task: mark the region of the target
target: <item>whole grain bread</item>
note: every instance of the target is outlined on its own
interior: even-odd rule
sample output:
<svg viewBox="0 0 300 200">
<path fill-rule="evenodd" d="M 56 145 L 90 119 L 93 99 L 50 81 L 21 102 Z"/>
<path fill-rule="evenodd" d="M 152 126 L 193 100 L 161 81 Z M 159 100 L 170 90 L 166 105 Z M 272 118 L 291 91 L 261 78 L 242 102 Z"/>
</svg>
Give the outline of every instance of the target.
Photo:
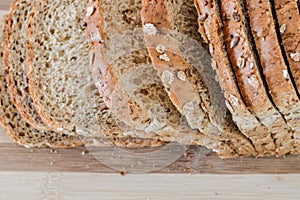
<svg viewBox="0 0 300 200">
<path fill-rule="evenodd" d="M 109 130 L 114 127 L 109 122 L 109 111 L 103 103 L 96 88 L 93 83 L 90 72 L 88 51 L 89 47 L 88 43 L 85 38 L 85 26 L 83 18 L 87 1 L 66 0 L 62 1 L 55 0 L 53 1 L 39 1 L 33 11 L 30 15 L 27 33 L 27 74 L 29 91 L 37 111 L 40 115 L 44 123 L 49 126 L 52 130 L 59 133 L 89 135 L 99 135 L 101 131 Z M 101 120 L 107 120 L 107 123 L 101 123 Z"/>
<path fill-rule="evenodd" d="M 278 40 L 279 30 L 276 30 L 274 17 L 270 1 L 264 0 L 260 1 L 256 0 L 248 0 L 245 5 L 248 12 L 249 22 L 255 45 L 260 61 L 265 80 L 266 80 L 268 90 L 277 108 L 283 115 L 288 125 L 292 129 L 293 137 L 289 133 L 287 139 L 291 141 L 298 136 L 299 139 L 300 123 L 299 125 L 300 114 L 299 109 L 300 111 L 299 93 L 293 81 L 288 63 L 284 59 L 283 51 Z M 299 146 L 296 143 L 296 150 L 300 151 Z M 283 141 L 287 143 L 289 141 Z"/>
<path fill-rule="evenodd" d="M 70 147 L 79 146 L 83 145 L 82 138 L 77 136 L 58 135 L 54 132 L 48 131 L 40 131 L 30 126 L 22 117 L 12 102 L 8 89 L 6 78 L 6 71 L 4 63 L 3 54 L 4 48 L 3 43 L 6 33 L 5 25 L 8 19 L 5 16 L 5 22 L 3 19 L 0 23 L 0 122 L 2 126 L 6 131 L 8 136 L 14 141 L 18 143 L 27 147 L 44 147 L 63 148 Z"/>
<path fill-rule="evenodd" d="M 34 5 L 36 1 L 28 0 L 27 1 L 15 0 L 11 6 L 10 12 L 8 16 L 8 21 L 6 29 L 7 31 L 5 45 L 4 58 L 7 71 L 7 81 L 9 89 L 12 99 L 12 101 L 19 111 L 21 115 L 24 119 L 28 123 L 35 128 L 39 130 L 46 131 L 50 129 L 42 121 L 40 116 L 36 111 L 29 93 L 28 88 L 28 81 L 26 75 L 26 30 L 29 14 Z"/>
<path fill-rule="evenodd" d="M 197 24 L 198 15 L 193 0 L 179 1 L 158 0 L 156 1 L 144 0 L 141 14 L 144 28 L 145 39 L 148 51 L 151 57 L 154 68 L 156 69 L 169 96 L 173 103 L 182 114 L 186 116 L 187 120 L 192 128 L 198 129 L 205 134 L 222 139 L 227 139 L 237 146 L 245 146 L 250 143 L 246 137 L 240 132 L 232 120 L 231 114 L 226 108 L 224 96 L 218 82 L 215 79 L 215 73 L 211 66 L 211 60 L 209 55 L 205 48 L 203 48 L 203 43 L 198 32 L 198 22 Z M 157 32 L 153 34 L 149 27 Z M 241 142 L 244 144 L 237 144 Z"/>
<path fill-rule="evenodd" d="M 274 6 L 274 10 L 273 15 L 274 14 L 277 21 L 280 34 L 280 41 L 283 47 L 285 57 L 289 63 L 290 69 L 292 73 L 292 77 L 294 78 L 296 87 L 300 92 L 300 73 L 299 69 L 300 61 L 300 22 L 299 24 L 300 18 L 300 5 L 299 1 L 295 0 L 271 0 L 272 5 Z"/>
<path fill-rule="evenodd" d="M 220 84 L 223 90 L 226 100 L 226 105 L 231 112 L 234 120 L 240 129 L 247 137 L 251 139 L 255 147 L 258 152 L 259 156 L 275 155 L 276 154 L 281 156 L 282 152 L 276 152 L 275 148 L 275 143 L 271 133 L 267 128 L 269 126 L 277 119 L 276 115 L 269 116 L 275 118 L 274 120 L 270 120 L 264 121 L 254 113 L 252 108 L 248 106 L 249 100 L 245 99 L 244 91 L 238 85 L 238 81 L 241 77 L 236 75 L 234 71 L 234 67 L 231 63 L 226 50 L 228 45 L 225 41 L 225 35 L 223 31 L 224 24 L 221 18 L 221 9 L 218 1 L 206 1 L 196 0 L 195 4 L 198 11 L 199 17 L 198 21 L 205 31 L 205 33 L 199 32 L 206 35 L 201 37 L 208 39 L 210 47 L 210 52 L 215 61 L 215 69 L 217 72 Z M 239 43 L 232 42 L 233 47 Z M 237 5 L 232 5 L 234 6 L 233 10 L 237 9 Z M 223 5 L 228 1 L 222 1 Z M 244 63 L 251 68 L 250 64 Z M 227 9 L 232 9 L 233 8 L 229 7 Z M 241 31 L 242 35 L 245 32 Z M 237 21 L 240 21 L 240 17 Z"/>
<path fill-rule="evenodd" d="M 251 31 L 249 31 L 243 8 L 239 1 L 231 0 L 233 1 L 220 1 L 221 15 L 223 16 L 224 32 L 227 51 L 235 72 L 242 95 L 246 102 L 246 104 L 250 109 L 268 129 L 271 133 L 274 141 L 270 140 L 269 143 L 275 143 L 276 151 L 278 155 L 283 155 L 292 152 L 294 145 L 292 130 L 287 124 L 284 118 L 276 106 L 272 97 L 269 92 L 268 86 L 263 73 L 260 60 L 256 53 L 255 42 L 252 38 Z M 234 40 L 238 40 L 236 44 L 234 44 Z"/>
<path fill-rule="evenodd" d="M 82 135 L 88 137 L 86 140 L 93 137 L 105 139 L 119 146 L 137 146 L 141 147 L 146 146 L 157 146 L 163 144 L 161 140 L 143 139 L 136 137 L 136 132 L 114 117 L 104 102 L 93 82 L 89 57 L 89 47 L 88 42 L 85 37 L 85 28 L 84 15 L 87 1 L 68 0 L 62 1 L 57 0 L 53 1 L 42 1 L 37 3 L 30 15 L 27 33 L 27 57 L 29 86 L 29 90 L 38 112 L 46 124 L 54 130 L 61 134 L 72 135 Z"/>
<path fill-rule="evenodd" d="M 122 2 L 116 1 L 90 1 L 90 5 L 87 8 L 87 23 L 88 29 L 87 34 L 92 45 L 91 54 L 92 62 L 94 66 L 94 78 L 101 94 L 105 95 L 105 102 L 119 118 L 136 129 L 145 130 L 146 135 L 151 138 L 156 137 L 169 141 L 175 141 L 187 144 L 200 144 L 216 150 L 223 157 L 248 156 L 253 155 L 253 147 L 247 143 L 242 147 L 238 147 L 224 139 L 216 140 L 216 137 L 211 138 L 189 128 L 185 119 L 176 109 L 168 97 L 159 78 L 153 68 L 144 43 L 143 32 L 141 29 L 142 25 L 140 17 L 141 1 L 132 2 L 127 0 Z"/>
</svg>

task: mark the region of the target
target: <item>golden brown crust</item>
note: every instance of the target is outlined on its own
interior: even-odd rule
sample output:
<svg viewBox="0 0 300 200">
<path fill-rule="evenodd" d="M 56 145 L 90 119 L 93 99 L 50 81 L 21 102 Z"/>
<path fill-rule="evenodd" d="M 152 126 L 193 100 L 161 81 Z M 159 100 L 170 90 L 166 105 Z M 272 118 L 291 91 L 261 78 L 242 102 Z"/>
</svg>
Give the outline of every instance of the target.
<svg viewBox="0 0 300 200">
<path fill-rule="evenodd" d="M 231 112 L 234 120 L 240 129 L 247 137 L 251 139 L 258 153 L 258 156 L 263 156 L 272 155 L 276 154 L 275 150 L 275 146 L 272 138 L 270 133 L 267 129 L 256 117 L 247 107 L 243 98 L 240 90 L 237 85 L 236 77 L 231 67 L 230 61 L 227 55 L 225 47 L 225 43 L 223 39 L 224 35 L 221 28 L 223 26 L 216 3 L 215 1 L 206 1 L 196 0 L 195 3 L 200 16 L 206 16 L 204 21 L 199 21 L 199 23 L 202 23 L 205 28 L 207 37 L 210 43 L 210 52 L 214 59 L 216 63 L 215 70 L 217 71 L 218 77 L 226 99 L 226 103 L 228 108 Z"/>
<path fill-rule="evenodd" d="M 216 140 L 221 139 L 228 139 L 232 144 L 231 149 L 240 146 L 244 147 L 245 149 L 240 148 L 237 153 L 241 155 L 249 155 L 249 149 L 254 150 L 248 140 L 237 130 L 233 129 L 233 128 L 227 131 L 222 125 L 218 124 L 213 125 L 209 118 L 213 115 L 210 107 L 212 102 L 210 98 L 208 89 L 201 77 L 201 76 L 191 63 L 188 62 L 184 56 L 178 44 L 180 42 L 178 38 L 183 35 L 190 38 L 195 36 L 194 35 L 185 33 L 177 33 L 172 26 L 172 20 L 175 21 L 174 17 L 175 13 L 170 13 L 166 0 L 156 0 L 158 1 L 143 0 L 143 8 L 141 13 L 142 19 L 144 25 L 151 24 L 156 28 L 159 34 L 152 35 L 144 32 L 145 39 L 148 51 L 152 60 L 152 64 L 157 71 L 173 103 L 187 118 L 189 120 L 195 120 L 199 122 L 195 127 L 191 122 L 190 124 L 193 128 L 197 128 L 205 134 L 211 137 L 216 137 Z M 192 111 L 198 113 L 192 116 L 193 119 L 189 119 L 192 117 L 185 113 L 184 107 L 188 102 L 193 102 L 197 105 L 201 105 L 197 111 Z M 166 77 L 166 74 L 173 77 L 171 84 Z M 169 60 L 160 59 L 165 53 L 168 56 Z M 173 36 L 173 39 L 168 39 L 169 34 Z M 175 34 L 183 34 L 178 37 Z M 191 2 L 185 2 L 186 4 Z M 204 121 L 201 123 L 198 121 Z"/>
<path fill-rule="evenodd" d="M 281 43 L 284 49 L 285 54 L 289 64 L 291 72 L 296 84 L 298 91 L 300 91 L 300 72 L 299 68 L 300 62 L 300 22 L 299 24 L 300 18 L 300 8 L 297 0 L 272 0 L 273 3 L 276 10 L 276 18 L 278 22 L 281 39 Z"/>
<path fill-rule="evenodd" d="M 186 74 L 196 70 L 187 62 L 179 49 L 179 47 L 175 42 L 179 41 L 168 40 L 166 35 L 172 33 L 170 18 L 167 8 L 166 1 L 162 0 L 154 1 L 149 1 L 145 0 L 143 3 L 142 18 L 143 24 L 152 24 L 161 34 L 151 35 L 144 33 L 147 47 L 149 54 L 152 60 L 153 67 L 157 70 L 160 77 L 173 103 L 181 113 L 184 113 L 184 105 L 191 102 L 200 107 L 197 109 L 197 121 L 202 121 L 202 123 L 198 122 L 197 127 L 190 123 L 190 127 L 201 129 L 202 127 L 206 127 L 214 132 L 213 134 L 218 135 L 218 131 L 212 125 L 209 121 L 208 113 L 206 113 L 200 105 L 205 106 L 200 96 L 201 89 L 208 93 L 207 88 L 198 88 Z M 168 56 L 168 60 L 161 59 L 163 54 Z M 163 49 L 162 51 L 157 50 L 159 47 Z M 198 82 L 204 82 L 199 78 Z M 181 72 L 182 77 L 178 76 Z M 170 81 L 171 77 L 173 81 Z"/>
<path fill-rule="evenodd" d="M 220 3 L 222 19 L 224 26 L 224 35 L 227 52 L 233 68 L 236 75 L 238 84 L 242 95 L 248 107 L 253 110 L 254 113 L 260 114 L 264 114 L 268 110 L 273 110 L 273 105 L 271 104 L 264 87 L 257 62 L 254 57 L 251 50 L 246 34 L 243 27 L 242 13 L 240 9 L 236 0 L 232 1 L 229 0 L 225 1 L 221 1 Z"/>
<path fill-rule="evenodd" d="M 104 57 L 102 54 L 105 49 L 106 40 L 106 36 L 103 32 L 103 14 L 101 14 L 101 10 L 99 7 L 99 1 L 91 1 L 89 7 L 92 7 L 88 10 L 94 10 L 92 15 L 87 17 L 87 34 L 93 47 L 91 51 L 94 52 L 93 61 L 94 65 L 100 68 L 101 73 L 98 71 L 96 71 L 96 80 L 102 77 L 101 85 L 99 83 L 98 87 L 107 98 L 111 98 L 111 93 L 116 86 L 117 82 L 112 72 L 109 71 L 109 67 L 105 61 Z M 191 144 L 192 140 L 194 144 L 201 144 L 206 146 L 209 148 L 214 148 L 220 151 L 218 156 L 225 158 L 237 157 L 240 155 L 228 145 L 228 141 L 224 139 L 216 141 L 216 139 L 210 138 L 200 133 L 193 137 L 190 133 L 186 136 L 192 137 L 188 144 Z M 169 141 L 171 140 L 178 141 L 182 142 L 182 138 L 187 137 L 182 135 L 176 136 L 167 134 L 167 137 L 162 137 Z M 93 40 L 92 35 L 97 35 L 99 32 L 100 34 L 99 40 Z M 252 149 L 246 154 L 244 156 L 252 156 Z M 112 106 L 111 99 L 107 99 L 107 103 Z M 116 90 L 121 90 L 121 87 Z M 129 116 L 123 115 L 127 118 Z M 108 76 L 104 78 L 103 76 Z M 98 76 L 101 75 L 101 77 Z"/>
<path fill-rule="evenodd" d="M 256 47 L 265 78 L 271 95 L 274 102 L 281 112 L 286 115 L 292 111 L 294 107 L 298 107 L 299 101 L 295 89 L 292 84 L 290 75 L 287 67 L 283 58 L 278 40 L 276 33 L 275 26 L 273 19 L 269 0 L 248 0 L 246 5 L 248 12 L 251 30 L 253 35 Z"/>
<path fill-rule="evenodd" d="M 224 31 L 226 48 L 232 65 L 237 78 L 238 84 L 242 95 L 246 102 L 246 104 L 249 108 L 268 129 L 271 132 L 274 139 L 267 142 L 270 144 L 275 144 L 277 153 L 281 155 L 288 153 L 292 150 L 294 146 L 290 129 L 281 114 L 273 104 L 271 97 L 269 96 L 264 83 L 264 78 L 260 71 L 260 65 L 259 58 L 255 57 L 255 48 L 252 46 L 250 38 L 251 32 L 248 33 L 246 21 L 241 8 L 242 8 L 238 1 L 233 0 L 233 1 L 220 1 L 221 13 L 223 17 Z M 263 28 L 262 26 L 257 28 Z"/>
<path fill-rule="evenodd" d="M 275 104 L 281 113 L 285 118 L 289 127 L 294 130 L 299 130 L 299 109 L 300 104 L 297 91 L 292 82 L 290 74 L 290 70 L 286 64 L 283 56 L 276 32 L 275 25 L 272 13 L 270 1 L 264 0 L 260 1 L 256 0 L 250 0 L 245 4 L 248 11 L 250 26 L 255 43 L 266 82 L 267 83 L 269 92 Z M 288 133 L 284 136 L 280 136 L 277 141 L 288 144 L 285 148 L 292 149 L 292 133 Z M 298 131 L 294 134 L 299 135 Z"/>
<path fill-rule="evenodd" d="M 94 61 L 101 72 L 95 71 L 93 74 L 96 81 L 96 85 L 104 97 L 104 101 L 112 111 L 117 118 L 126 123 L 126 124 L 135 128 L 138 130 L 142 130 L 145 128 L 140 124 L 144 124 L 150 121 L 150 117 L 147 112 L 140 107 L 137 103 L 132 100 L 122 88 L 119 84 L 117 78 L 114 76 L 113 71 L 110 66 L 104 58 L 105 46 L 107 42 L 107 37 L 104 31 L 103 23 L 104 19 L 103 13 L 100 7 L 101 1 L 94 1 L 87 7 L 95 10 L 92 15 L 87 17 L 86 21 L 88 25 L 87 29 L 88 31 L 87 35 L 92 45 L 93 50 L 97 49 L 95 53 Z M 99 35 L 99 37 L 94 38 L 93 35 Z M 117 107 L 113 106 L 117 104 Z"/>
</svg>

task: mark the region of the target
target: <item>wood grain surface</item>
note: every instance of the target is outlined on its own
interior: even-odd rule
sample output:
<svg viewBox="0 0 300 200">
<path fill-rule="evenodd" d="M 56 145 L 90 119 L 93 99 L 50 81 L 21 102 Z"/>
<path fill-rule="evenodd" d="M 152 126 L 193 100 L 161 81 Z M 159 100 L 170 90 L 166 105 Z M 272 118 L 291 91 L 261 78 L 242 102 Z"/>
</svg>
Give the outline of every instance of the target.
<svg viewBox="0 0 300 200">
<path fill-rule="evenodd" d="M 186 154 L 168 166 L 151 173 L 135 174 L 125 174 L 102 163 L 84 148 L 58 150 L 48 149 L 27 149 L 12 142 L 5 136 L 5 132 L 0 128 L 0 199 L 47 199 L 51 200 L 62 199 L 66 200 L 97 199 L 117 200 L 122 199 L 151 200 L 158 199 L 167 200 L 171 199 L 178 200 L 186 199 L 203 200 L 215 199 L 220 200 L 265 199 L 280 200 L 285 199 L 289 200 L 300 199 L 300 156 L 290 156 L 279 158 L 272 158 L 256 159 L 252 158 L 223 160 L 211 153 L 206 156 L 199 156 L 203 149 L 196 147 L 191 147 Z M 0 0 L 0 17 L 6 13 L 12 0 Z M 114 148 L 104 148 L 101 150 L 109 155 L 114 153 Z M 121 158 L 116 168 L 122 168 L 124 162 Z M 160 159 L 164 160 L 163 154 Z"/>
</svg>

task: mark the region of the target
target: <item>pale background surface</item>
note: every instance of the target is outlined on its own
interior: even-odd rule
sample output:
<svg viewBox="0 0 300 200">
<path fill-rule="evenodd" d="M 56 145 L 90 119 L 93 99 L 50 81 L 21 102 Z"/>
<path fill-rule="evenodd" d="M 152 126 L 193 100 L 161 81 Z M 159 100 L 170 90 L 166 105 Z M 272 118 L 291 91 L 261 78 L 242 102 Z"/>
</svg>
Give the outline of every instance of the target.
<svg viewBox="0 0 300 200">
<path fill-rule="evenodd" d="M 0 128 L 0 199 L 107 199 L 136 199 L 140 200 L 165 199 L 193 199 L 197 200 L 220 199 L 238 200 L 243 199 L 288 199 L 300 199 L 300 160 L 298 156 L 289 157 L 278 159 L 254 159 L 222 160 L 213 155 L 209 156 L 203 160 L 197 161 L 193 158 L 186 160 L 182 159 L 170 166 L 155 173 L 147 174 L 129 174 L 121 176 L 113 170 L 100 163 L 91 156 L 87 155 L 81 155 L 83 148 L 68 150 L 61 150 L 56 154 L 47 149 L 29 150 L 14 144 L 4 135 L 4 131 Z M 12 0 L 0 0 L 0 16 L 6 13 Z"/>
</svg>

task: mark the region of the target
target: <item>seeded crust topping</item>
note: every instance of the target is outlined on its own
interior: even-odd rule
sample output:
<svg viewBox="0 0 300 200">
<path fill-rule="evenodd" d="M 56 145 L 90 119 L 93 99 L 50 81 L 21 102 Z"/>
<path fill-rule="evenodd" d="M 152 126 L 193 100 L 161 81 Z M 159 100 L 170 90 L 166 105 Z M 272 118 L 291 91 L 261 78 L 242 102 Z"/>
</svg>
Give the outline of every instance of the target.
<svg viewBox="0 0 300 200">
<path fill-rule="evenodd" d="M 280 27 L 280 33 L 283 34 L 284 34 L 287 28 L 286 24 L 282 24 Z"/>
<path fill-rule="evenodd" d="M 158 30 L 157 29 L 154 25 L 154 24 L 147 23 L 143 25 L 143 27 L 145 34 L 149 35 L 153 35 L 151 36 L 158 34 Z"/>
<path fill-rule="evenodd" d="M 300 53 L 298 52 L 294 52 L 296 53 L 290 53 L 290 56 L 293 61 L 298 62 L 300 61 Z"/>
<path fill-rule="evenodd" d="M 187 79 L 186 74 L 182 71 L 178 71 L 177 74 L 177 76 L 180 80 L 185 82 Z"/>
<path fill-rule="evenodd" d="M 163 53 L 165 54 L 160 55 L 159 58 L 164 61 L 169 62 L 171 61 L 168 55 L 166 54 L 168 53 Z"/>
<path fill-rule="evenodd" d="M 165 53 L 166 49 L 166 47 L 162 44 L 158 44 L 156 47 L 156 51 L 161 54 Z"/>
<path fill-rule="evenodd" d="M 173 72 L 172 72 L 169 70 L 164 70 L 162 74 L 162 82 L 166 84 L 170 85 L 172 84 L 174 80 L 174 76 Z"/>
<path fill-rule="evenodd" d="M 94 6 L 90 6 L 88 7 L 87 8 L 86 13 L 86 17 L 90 17 L 92 14 L 93 16 L 93 14 L 95 11 L 95 7 Z"/>
</svg>

